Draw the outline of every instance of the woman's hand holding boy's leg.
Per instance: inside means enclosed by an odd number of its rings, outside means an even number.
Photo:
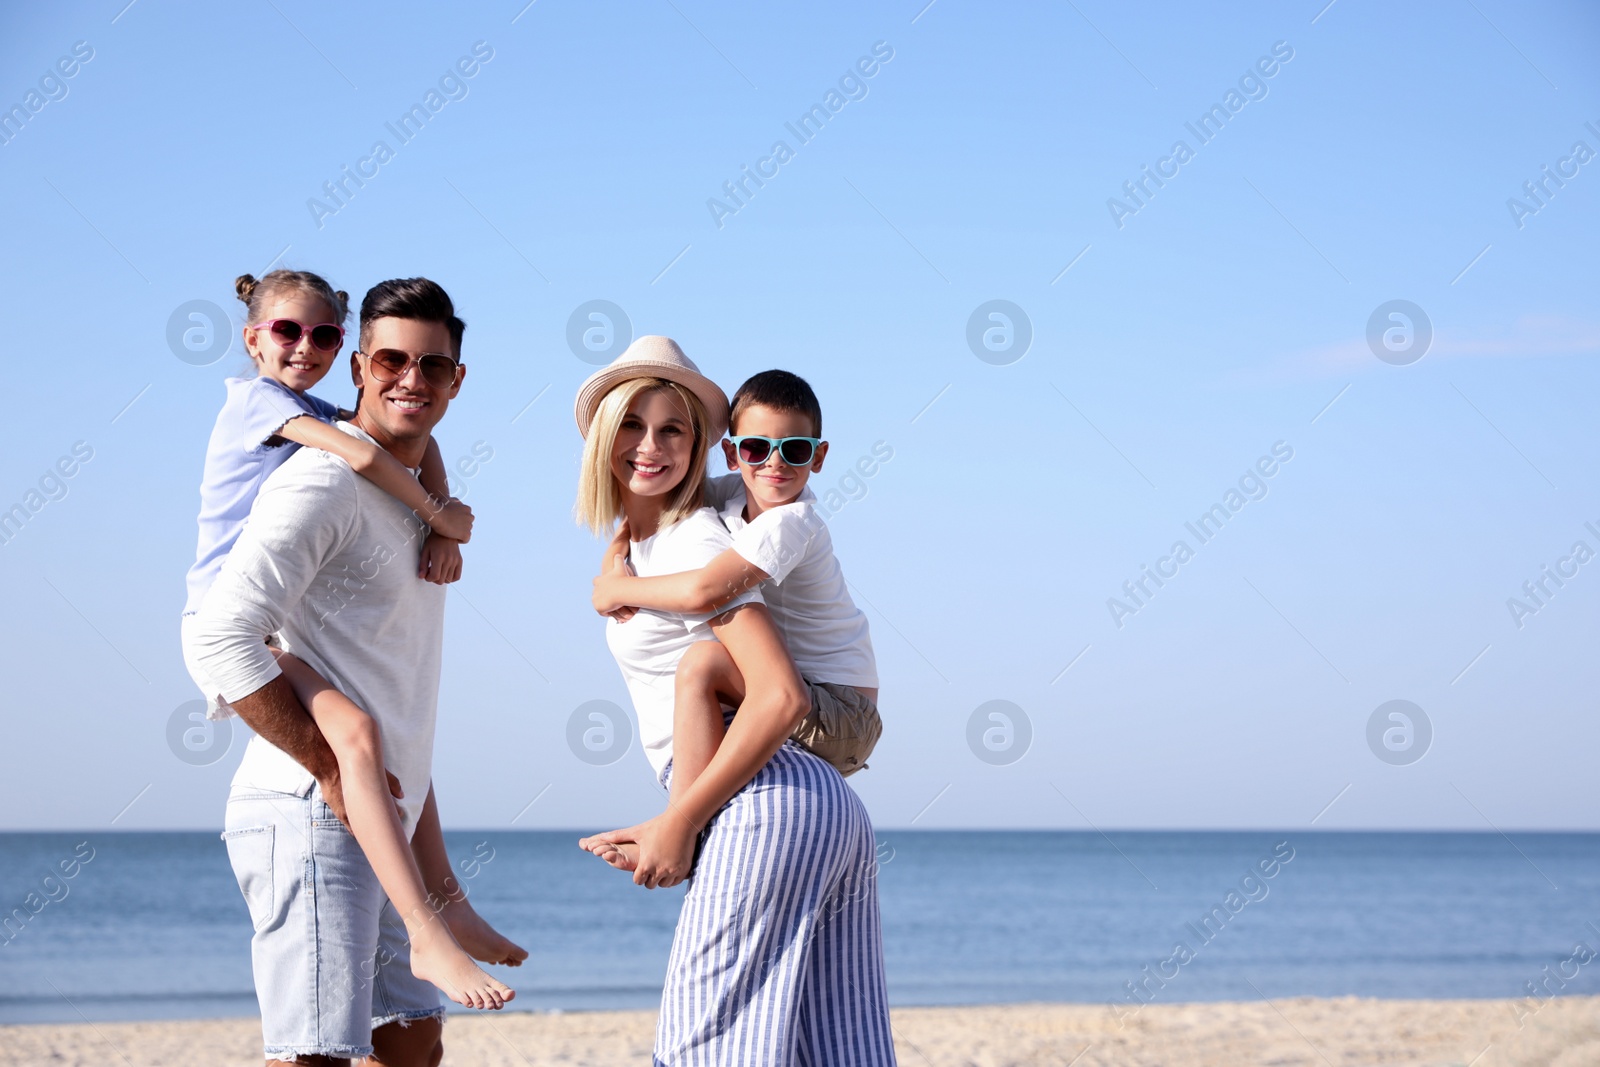
[[[608,832],[581,839],[579,845],[619,869],[633,869],[635,884],[651,889],[672,887],[684,881],[691,872],[698,829],[669,805],[668,810],[646,822],[627,828]],[[628,861],[626,851],[631,845],[637,856],[631,868],[622,865]],[[613,850],[623,856],[613,856]]]
[[[601,841],[598,836],[579,839],[579,846],[619,870],[630,873],[636,869],[638,856],[638,848],[636,843],[629,841]]]

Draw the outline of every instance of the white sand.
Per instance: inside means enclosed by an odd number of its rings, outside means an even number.
[[[1367,1067],[1380,1064],[1424,1064],[1438,1067],[1600,1067],[1600,997],[1567,997],[1549,1002],[1519,1027],[1513,1001],[1393,1001],[1347,998],[1149,1006],[1123,1029],[1102,1006],[1038,1004],[983,1007],[898,1009],[892,1014],[900,1063],[906,1067],[1070,1067],[1243,1067],[1248,1066]],[[86,1065],[249,1067],[261,1063],[256,1020],[0,1026],[0,1067],[67,1067]],[[515,1013],[451,1018],[445,1031],[445,1063],[479,1067],[648,1065],[655,1021],[653,1011],[560,1014]]]

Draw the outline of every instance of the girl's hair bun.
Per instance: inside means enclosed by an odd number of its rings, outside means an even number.
[[[344,292],[335,290],[325,279],[314,273],[280,268],[269,272],[259,279],[249,274],[238,275],[235,285],[238,298],[247,305],[247,323],[253,323],[259,320],[274,297],[288,293],[300,293],[310,295],[327,304],[334,314],[336,321],[342,324],[348,318],[348,295]]]

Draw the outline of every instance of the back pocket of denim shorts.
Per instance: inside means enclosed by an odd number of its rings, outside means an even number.
[[[271,918],[274,910],[273,847],[275,829],[271,824],[227,831],[222,834],[239,887],[247,905],[254,928],[259,929]]]

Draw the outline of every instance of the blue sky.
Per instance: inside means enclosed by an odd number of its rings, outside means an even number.
[[[1576,541],[1600,553],[1595,302],[1598,164],[1573,151],[1600,152],[1599,13],[1580,3],[1242,3],[1227,5],[768,5],[506,3],[365,11],[286,0],[230,6],[119,1],[6,12],[0,105],[37,106],[0,147],[16,401],[0,435],[0,507],[39,505],[0,547],[9,767],[0,782],[0,827],[215,827],[244,737],[204,766],[174,756],[168,720],[194,694],[178,654],[178,625],[205,442],[228,376],[244,368],[231,279],[278,262],[321,272],[357,297],[382,278],[426,273],[448,287],[467,322],[468,381],[438,433],[447,459],[493,454],[460,483],[480,522],[449,604],[436,781],[448,826],[603,828],[647,816],[659,802],[638,746],[598,767],[568,748],[568,718],[588,700],[627,701],[587,596],[600,548],[570,518],[579,449],[570,400],[591,367],[567,346],[568,318],[592,299],[623,307],[634,333],[667,333],[727,388],[772,365],[804,373],[821,393],[832,452],[818,488],[835,487],[880,441],[894,451],[830,519],[839,554],[874,627],[887,729],[871,770],[853,779],[880,826],[1600,828],[1600,808],[1576,754],[1595,751],[1600,562],[1576,562]],[[1422,309],[1433,336],[1420,360],[1380,361],[1366,337],[1373,312],[1398,299]],[[223,308],[232,348],[205,366],[168,344],[173,315],[194,300]],[[966,339],[974,311],[996,299],[1023,310],[1032,344],[982,360]],[[1387,763],[1369,743],[1369,719],[1392,699],[1422,708],[1432,739],[1414,745]],[[1186,530],[1275,447],[1292,452],[1207,542]],[[1507,605],[1545,567],[1575,570],[1519,620]],[[404,143],[388,128],[433,90],[436,109]],[[770,175],[741,205],[722,192],[747,167]],[[1148,168],[1170,176],[1138,205],[1122,191]],[[826,125],[804,142],[785,126],[833,102]],[[1205,144],[1187,128],[1217,103],[1228,119]],[[369,176],[334,202],[322,190],[348,167]],[[1128,600],[1146,565],[1177,573]],[[989,702],[1014,704],[1008,750]],[[318,392],[350,401],[333,375]],[[1193,558],[1161,564],[1182,539]]]

